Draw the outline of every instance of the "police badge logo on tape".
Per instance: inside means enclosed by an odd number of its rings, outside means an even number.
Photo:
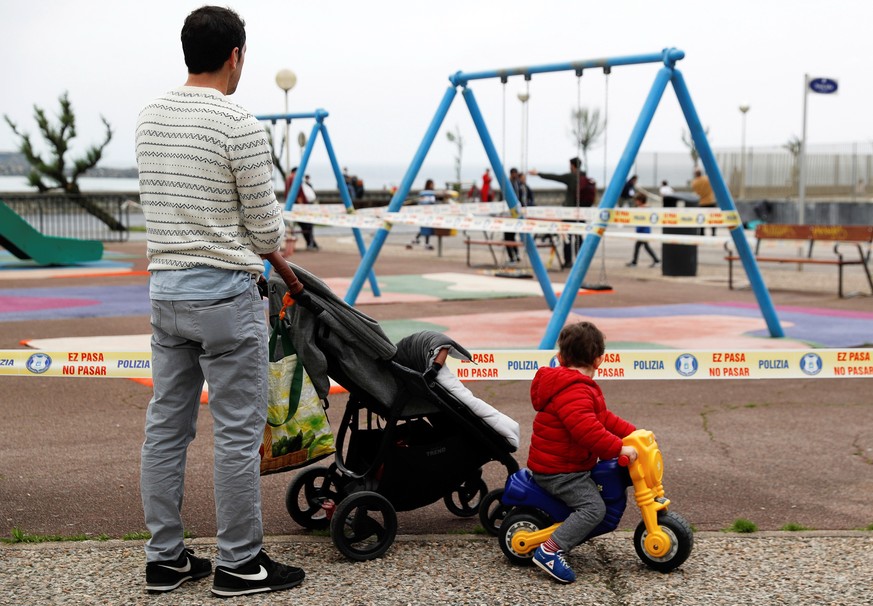
[[[693,376],[697,371],[699,366],[697,358],[693,355],[687,353],[680,356],[676,359],[675,366],[676,371],[682,376],[687,377]]]
[[[800,363],[800,369],[805,375],[812,376],[819,374],[823,368],[822,360],[819,355],[812,353],[808,353],[802,357]]]
[[[48,371],[52,363],[51,357],[43,353],[35,353],[29,357],[25,365],[28,371],[35,374],[42,374]]]

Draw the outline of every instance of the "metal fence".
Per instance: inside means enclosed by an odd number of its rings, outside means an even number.
[[[799,159],[786,148],[760,148],[741,150],[715,150],[716,159],[732,195],[737,199],[787,198],[799,195]],[[851,143],[853,144],[809,146],[806,156],[806,195],[814,197],[837,197],[850,200],[863,200],[873,196],[873,143]],[[665,179],[676,189],[686,188],[692,178],[693,164],[690,153],[674,152],[650,152],[638,154],[634,172],[639,176],[639,184],[646,188],[654,188]]]
[[[131,196],[127,194],[107,193],[109,194],[84,194],[76,197],[60,194],[0,194],[0,199],[35,229],[45,235],[110,242],[125,242],[129,237]]]

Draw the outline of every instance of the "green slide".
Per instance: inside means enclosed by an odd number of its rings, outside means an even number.
[[[67,265],[100,260],[103,255],[103,244],[99,241],[57,237],[44,235],[35,229],[4,203],[0,200],[0,246],[6,249],[20,259],[31,259],[40,265]]]

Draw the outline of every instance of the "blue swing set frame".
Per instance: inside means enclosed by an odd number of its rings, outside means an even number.
[[[450,83],[404,176],[388,207],[389,212],[399,211],[450,108],[459,87],[493,170],[498,179],[512,217],[519,217],[519,202],[512,188],[507,186],[508,178],[472,90],[467,85],[472,81],[498,78],[504,81],[513,76],[522,76],[528,79],[535,74],[565,71],[580,73],[589,68],[609,69],[620,66],[654,63],[663,63],[657,74],[612,177],[599,203],[599,209],[614,209],[667,85],[672,84],[701,161],[710,179],[720,210],[736,212],[736,206],[715,159],[682,74],[674,64],[685,57],[684,51],[669,47],[658,53],[588,60],[469,73],[458,72],[449,77]],[[534,273],[542,289],[545,300],[553,313],[540,344],[539,349],[553,349],[559,333],[564,325],[602,237],[606,222],[592,222],[579,253],[573,264],[560,297],[556,296],[531,234],[523,234],[523,240]],[[776,338],[785,336],[776,311],[741,225],[730,228],[730,233],[771,336]],[[388,229],[380,228],[363,257],[345,297],[347,303],[354,305],[365,279],[371,270],[388,235]]]
[[[335,153],[325,122],[330,113],[320,108],[312,112],[278,114],[255,116],[259,121],[269,121],[274,125],[282,120],[288,123],[296,119],[314,119],[315,122],[305,145],[299,166],[291,186],[286,193],[285,203],[284,207],[286,211],[292,210],[303,182],[306,170],[317,138],[321,135],[334,174],[341,199],[348,212],[353,213],[355,208]],[[360,254],[363,258],[367,249],[359,228],[351,228]],[[371,266],[366,273],[374,296],[381,296],[375,273]],[[269,274],[269,264],[266,263],[267,269],[266,273]]]

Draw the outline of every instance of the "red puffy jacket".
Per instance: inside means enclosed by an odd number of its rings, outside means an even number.
[[[577,370],[561,366],[557,367],[543,367],[538,370],[531,384],[531,401],[536,412],[527,466],[532,471],[545,474],[568,473],[591,470],[599,459],[609,459],[617,457],[620,453],[623,438],[635,430],[634,426],[608,410],[601,390],[595,381]]]

